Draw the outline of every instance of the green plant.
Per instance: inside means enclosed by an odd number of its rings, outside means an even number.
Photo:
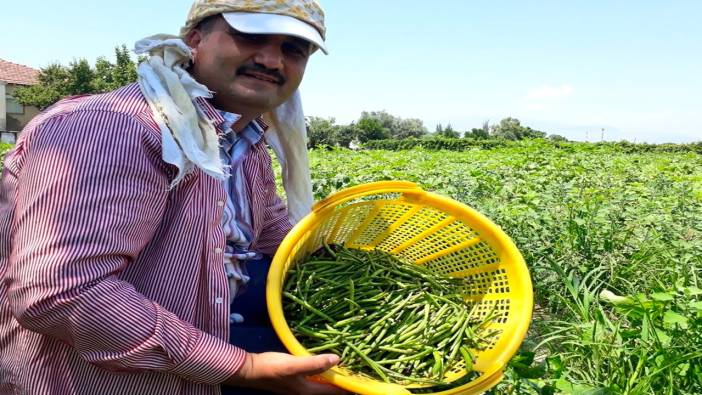
[[[595,394],[702,394],[700,300],[702,265],[702,144],[674,145],[652,145],[621,143],[574,143],[538,140],[504,141],[491,147],[472,147],[460,150],[431,150],[426,142],[412,141],[413,147],[400,152],[385,150],[314,150],[310,153],[314,193],[317,199],[349,186],[374,181],[399,179],[417,182],[422,188],[452,197],[480,211],[502,227],[513,239],[529,264],[535,291],[535,314],[521,357],[517,356],[507,368],[505,380],[491,392],[497,394],[546,393]],[[607,299],[608,291],[641,304],[636,308],[618,305]],[[365,147],[386,142],[368,142]]]

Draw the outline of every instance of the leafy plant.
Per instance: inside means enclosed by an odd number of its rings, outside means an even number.
[[[609,143],[590,144],[542,140],[502,141],[492,146],[472,146],[463,150],[429,149],[431,139],[407,140],[392,144],[414,144],[413,148],[399,152],[384,150],[312,150],[310,154],[315,198],[319,199],[346,187],[373,181],[401,179],[416,182],[425,189],[455,198],[488,216],[511,236],[529,264],[535,291],[535,314],[521,353],[507,366],[504,380],[491,392],[495,394],[702,394],[702,335],[700,281],[702,270],[702,168],[701,145],[652,145]],[[386,143],[378,141],[365,143],[367,147]]]

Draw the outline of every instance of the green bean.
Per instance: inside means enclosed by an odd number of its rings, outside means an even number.
[[[409,382],[419,383],[426,384],[442,384],[440,381],[429,379],[424,378],[410,377],[390,370],[380,366],[380,369],[384,371],[389,376],[393,377]]]
[[[331,343],[323,344],[323,345],[311,348],[308,348],[307,351],[311,353],[315,353],[321,351],[327,350],[335,348],[339,346],[339,343],[335,342],[329,342]]]
[[[329,337],[323,334],[299,325],[295,327],[295,330],[301,333],[311,337],[315,337],[327,340],[329,339]]]
[[[328,350],[340,354],[342,366],[356,373],[401,384],[416,383],[436,385],[449,385],[442,381],[445,374],[459,366],[461,356],[468,371],[472,368],[471,348],[478,350],[488,344],[486,333],[494,334],[487,326],[494,319],[494,310],[475,318],[463,298],[464,281],[435,273],[429,268],[405,263],[387,253],[379,251],[366,251],[325,244],[307,259],[299,262],[288,271],[283,289],[285,317],[294,333],[311,353]]]
[[[325,248],[328,253],[334,258],[338,257],[337,256],[334,251],[333,252],[329,245],[325,242],[324,245]]]
[[[469,371],[473,370],[473,358],[469,349],[465,346],[461,346],[459,349],[462,356],[464,360],[466,370]]]
[[[331,322],[334,322],[335,320],[324,313],[313,307],[306,302],[300,299],[288,292],[284,292],[284,295],[299,304],[306,308],[317,315]]]
[[[409,356],[397,358],[395,359],[389,359],[377,361],[378,364],[384,364],[400,362],[411,361],[415,361],[422,357],[423,357],[433,352],[430,348],[428,348],[418,353]]]
[[[400,354],[409,354],[413,352],[410,350],[406,350],[395,347],[387,346],[379,346],[379,350],[380,349],[384,351],[387,351]]]
[[[433,351],[432,353],[434,360],[435,361],[431,371],[432,375],[436,376],[440,376],[439,375],[443,368],[442,358],[438,351]]]
[[[372,360],[351,343],[347,343],[348,347],[355,352],[372,368],[385,382],[389,382],[387,375],[381,370],[377,363]]]
[[[453,361],[456,357],[460,349],[461,345],[463,341],[464,328],[468,325],[469,321],[466,316],[464,320],[462,325],[456,334],[455,339],[452,344],[450,348],[450,353],[444,366],[445,369],[449,366],[451,366]],[[441,374],[442,378],[445,373],[447,370],[443,370]]]

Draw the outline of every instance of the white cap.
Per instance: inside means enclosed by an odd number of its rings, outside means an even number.
[[[221,13],[222,15],[232,28],[243,33],[256,34],[276,34],[287,35],[297,37],[308,41],[320,49],[323,53],[328,54],[324,41],[322,37],[315,27],[292,16],[276,14],[266,13],[232,12]]]

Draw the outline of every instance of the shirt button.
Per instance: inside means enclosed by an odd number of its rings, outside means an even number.
[[[215,303],[217,304],[221,304],[223,303],[223,299],[222,297],[219,297],[215,298]]]
[[[219,248],[215,248],[214,252],[217,254],[221,254],[222,253],[222,249],[218,247]]]
[[[220,200],[220,201],[217,202],[218,207],[223,207],[225,206],[225,202]]]

